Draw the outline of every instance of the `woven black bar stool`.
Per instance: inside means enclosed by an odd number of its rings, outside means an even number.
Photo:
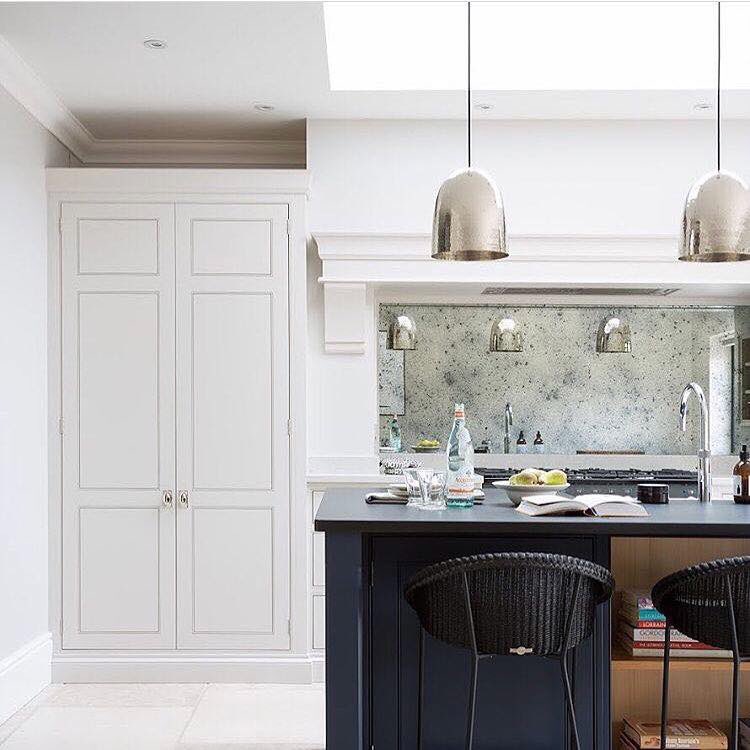
[[[731,738],[730,750],[738,750],[739,680],[740,664],[750,660],[750,557],[745,556],[705,562],[668,575],[655,584],[652,591],[653,605],[666,616],[661,717],[661,749],[666,748],[665,739],[668,705],[670,635],[673,627],[690,637],[719,649],[731,650],[733,655],[733,672]]]
[[[581,750],[566,654],[592,633],[596,606],[610,598],[615,582],[607,570],[591,562],[563,555],[536,553],[502,553],[455,558],[429,566],[415,574],[405,587],[405,598],[417,614],[420,622],[418,721],[418,750],[422,750],[422,728],[424,689],[424,652],[425,632],[445,643],[470,650],[473,656],[466,737],[466,750],[472,750],[474,731],[479,660],[510,654],[559,658],[567,705],[576,750]]]

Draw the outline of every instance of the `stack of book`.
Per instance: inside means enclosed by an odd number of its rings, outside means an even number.
[[[670,749],[691,748],[698,750],[726,750],[728,746],[728,737],[708,720],[669,720],[667,727],[666,747]],[[651,722],[625,717],[620,738],[620,750],[639,750],[647,748],[660,748],[660,723],[655,721]]]
[[[663,657],[665,636],[665,616],[654,607],[648,592],[633,590],[621,591],[621,608],[619,612],[618,637],[626,653],[635,657]],[[671,632],[670,656],[683,657],[731,658],[732,652],[715,648],[690,638],[673,628]]]

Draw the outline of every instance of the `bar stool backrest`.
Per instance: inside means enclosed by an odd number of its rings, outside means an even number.
[[[684,634],[716,648],[732,650],[733,640],[729,606],[731,601],[736,626],[740,655],[750,655],[750,556],[720,559],[695,565],[666,576],[655,585],[652,592],[653,604],[668,620],[672,626]]]
[[[589,561],[563,555],[539,553],[496,553],[450,559],[430,566],[418,572],[405,586],[405,597],[417,614],[423,628],[435,638],[452,645],[476,650],[482,654],[532,653],[541,656],[559,655],[565,648],[573,648],[592,632],[596,606],[611,597],[615,581],[606,569]],[[570,621],[570,632],[567,644],[564,636]]]

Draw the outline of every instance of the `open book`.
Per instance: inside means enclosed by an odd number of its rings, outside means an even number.
[[[620,495],[588,494],[572,498],[551,494],[525,495],[517,508],[519,512],[532,516],[547,515],[557,515],[569,513],[579,513],[602,517],[644,517],[650,515],[640,503],[629,497]]]

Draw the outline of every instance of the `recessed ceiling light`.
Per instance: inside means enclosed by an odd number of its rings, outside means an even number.
[[[712,103],[703,101],[702,102],[698,102],[694,105],[693,109],[696,111],[703,111],[712,109]]]
[[[152,38],[144,40],[143,45],[150,49],[161,50],[167,48],[167,42],[160,39]]]
[[[271,112],[275,110],[275,106],[270,104],[262,103],[255,103],[253,106],[255,110],[260,112],[267,113]]]

